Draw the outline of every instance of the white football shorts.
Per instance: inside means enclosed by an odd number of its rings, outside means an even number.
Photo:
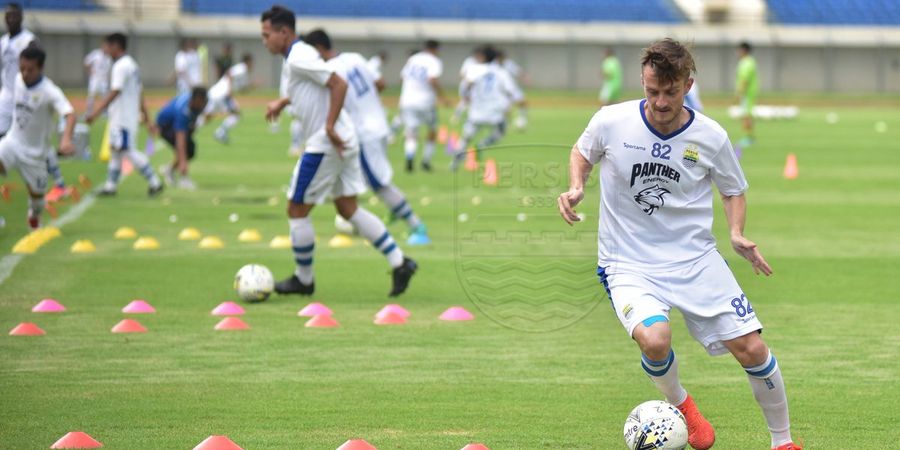
[[[46,192],[48,185],[48,178],[47,163],[46,159],[36,160],[28,157],[23,154],[23,147],[8,138],[0,139],[0,160],[8,176],[14,169],[19,172],[30,192],[38,194],[42,194]]]
[[[366,181],[373,191],[377,191],[383,187],[388,185],[392,182],[393,170],[387,155],[387,143],[386,138],[365,140],[361,141],[360,159],[364,176]]]
[[[333,150],[320,153],[305,152],[296,164],[286,197],[293,203],[302,204],[320,204],[329,199],[358,195],[366,191],[361,168],[358,144],[354,142],[352,147],[344,148],[341,157]]]
[[[429,130],[434,130],[437,125],[437,110],[433,107],[431,108],[421,109],[403,108],[400,112],[404,125],[407,130],[415,131],[422,125],[427,126]]]

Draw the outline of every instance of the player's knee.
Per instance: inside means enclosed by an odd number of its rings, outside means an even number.
[[[638,344],[642,352],[649,358],[655,360],[661,360],[667,357],[671,347],[671,335],[668,328],[652,326],[650,327],[640,327],[634,331],[634,338]]]
[[[307,217],[311,209],[311,205],[305,205],[291,201],[289,201],[287,209],[287,214],[289,218],[303,218]]]
[[[347,197],[335,199],[335,206],[338,213],[343,219],[349,220],[355,213],[358,207],[354,196],[353,198]]]
[[[747,367],[754,366],[761,364],[767,359],[769,353],[769,349],[758,333],[752,333],[741,338],[734,340],[729,346],[731,352],[739,363],[743,366]]]

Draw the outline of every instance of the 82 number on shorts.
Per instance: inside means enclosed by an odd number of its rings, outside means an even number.
[[[742,318],[749,314],[753,314],[754,310],[751,305],[745,294],[741,293],[740,297],[736,297],[731,300],[731,306],[734,307],[736,313],[738,317]]]

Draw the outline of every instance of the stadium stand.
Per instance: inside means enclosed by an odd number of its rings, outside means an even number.
[[[874,25],[889,26],[895,26],[900,25],[900,3],[896,0],[769,0],[770,22],[777,23],[803,25],[855,25],[870,26]]]
[[[384,2],[374,2],[370,0],[349,0],[338,2],[323,2],[319,0],[289,0],[282,3],[306,16],[332,17],[419,19],[553,21],[591,22],[600,21],[677,23],[685,21],[677,7],[669,0],[633,0],[626,2],[618,0],[559,0],[552,2],[553,7],[548,7],[547,2],[539,0],[496,0],[487,2],[482,0],[392,0]],[[218,0],[182,0],[182,12],[198,14],[224,14],[255,15],[259,13],[259,3],[251,0],[222,1]]]
[[[27,10],[31,9],[44,10],[77,11],[94,11],[102,9],[95,0],[26,0],[19,3]]]

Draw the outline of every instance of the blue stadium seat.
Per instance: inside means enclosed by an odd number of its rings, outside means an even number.
[[[685,20],[672,0],[633,0],[625,2],[620,0],[397,0],[374,1],[362,0],[323,1],[319,0],[285,0],[280,2],[302,16],[414,19],[562,21],[580,22],[603,21],[656,22],[668,23],[681,22]],[[182,10],[187,13],[202,14],[225,14],[258,15],[262,8],[256,0],[182,0]]]
[[[895,26],[900,25],[900,3],[896,0],[768,0],[768,4],[772,22],[803,25],[830,25]]]
[[[51,10],[84,11],[93,11],[102,9],[95,0],[20,0],[19,2],[26,11],[30,9]]]

